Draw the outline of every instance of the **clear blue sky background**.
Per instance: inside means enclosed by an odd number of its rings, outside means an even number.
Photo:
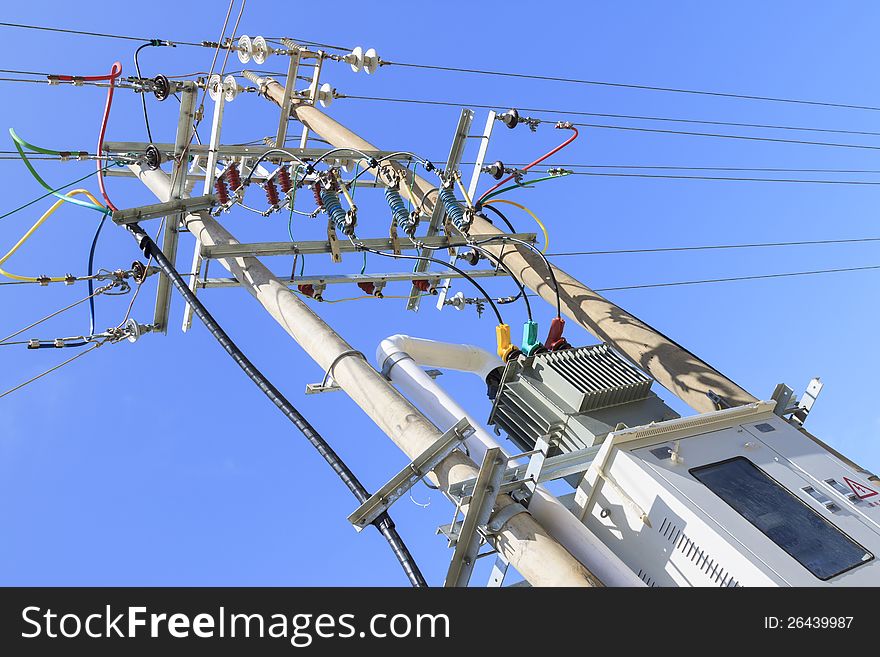
[[[178,330],[183,304],[174,296],[170,334],[104,348],[0,402],[0,583],[39,585],[405,585],[406,579],[376,532],[355,533],[344,519],[356,502],[302,438],[240,372],[199,323],[186,335]],[[239,32],[375,47],[384,59],[880,106],[875,80],[877,3],[738,2],[734,3],[454,3],[450,4],[338,2],[309,9],[300,3],[249,0]],[[827,386],[807,425],[813,432],[870,469],[880,469],[875,290],[880,272],[866,272],[612,293],[610,297],[682,343],[761,398],[783,380],[799,390],[819,374]],[[518,194],[551,228],[551,250],[588,250],[876,236],[876,186],[676,180],[577,176]],[[878,130],[874,112],[389,68],[371,77],[328,62],[325,76],[341,93],[871,131]],[[327,437],[369,487],[375,489],[406,463],[403,456],[342,393],[304,397],[303,388],[323,374],[243,290],[224,289],[201,295],[235,340]],[[554,161],[592,164],[878,169],[876,151],[583,128],[578,142]],[[880,264],[880,246],[865,244],[710,252],[559,258],[558,265],[597,287]],[[218,37],[226,2],[147,3],[40,2],[5,4],[2,20],[194,42]],[[104,90],[2,83],[0,121],[39,146],[94,150]],[[379,339],[396,332],[494,347],[494,319],[427,306],[417,315],[405,312],[400,299],[317,306],[316,310],[371,359]],[[329,113],[384,148],[412,149],[442,162],[459,110],[339,100]],[[129,75],[136,43],[2,28],[2,68],[80,74],[104,73],[117,58]],[[70,206],[61,210],[6,267],[24,274],[82,274],[97,214]],[[392,513],[430,582],[440,584],[451,552],[433,530],[451,517],[451,505],[420,485]],[[86,294],[82,282],[74,287],[1,287],[0,333],[6,334]],[[250,94],[227,106],[225,141],[244,141],[275,133],[278,109]],[[549,129],[508,131],[498,127],[489,158],[525,162],[558,142],[562,133]],[[73,353],[5,346],[0,354],[0,388],[6,389]],[[141,60],[146,76],[208,70],[210,49],[146,49]],[[119,91],[107,132],[110,140],[145,140],[138,96]],[[286,240],[285,220],[236,211],[222,221],[244,240]],[[42,193],[19,162],[1,161],[4,212]],[[126,232],[108,225],[98,250],[98,267],[125,267],[140,255]],[[879,145],[878,137],[718,127],[715,132]],[[440,379],[480,418],[490,410],[481,382],[449,373]],[[84,306],[24,336],[45,338],[81,333],[88,324]],[[362,190],[361,236],[379,236],[388,228],[387,208]],[[112,178],[107,183],[115,204],[126,208],[155,200],[134,181]],[[12,245],[50,201],[0,221],[0,246]],[[178,105],[149,101],[155,139],[172,141]],[[38,170],[59,185],[89,172],[94,164],[42,162]],[[99,330],[119,322],[129,298],[99,299]],[[327,258],[309,258],[305,271],[357,271],[361,265],[357,255],[334,267]],[[154,278],[134,306],[139,322],[152,320]],[[322,222],[297,221],[297,236],[318,238]],[[872,174],[815,174],[814,178],[880,181]],[[179,266],[188,269],[193,241],[183,236]],[[522,307],[506,306],[506,320],[516,327],[524,320]],[[620,125],[690,129],[679,124],[616,121]],[[594,340],[571,324],[568,338],[580,345]],[[396,264],[373,256],[370,271],[390,271]],[[541,303],[538,314],[543,336],[552,311]],[[527,216],[510,212],[520,229],[532,229]],[[327,297],[355,296],[360,291],[333,288]],[[271,266],[288,273],[290,258],[275,258]],[[511,286],[500,280],[491,289],[500,294]],[[259,189],[247,197],[259,205]]]

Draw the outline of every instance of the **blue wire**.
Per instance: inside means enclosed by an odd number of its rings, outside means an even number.
[[[94,282],[92,278],[93,273],[94,257],[99,237],[108,215],[104,214],[101,219],[94,235],[89,252],[88,265],[88,278],[87,283],[89,294],[89,318],[90,326],[89,335],[95,335],[96,319],[94,297]],[[91,343],[85,341],[79,341],[75,342],[65,343],[65,347],[81,347]],[[40,344],[39,348],[54,348],[54,344]]]

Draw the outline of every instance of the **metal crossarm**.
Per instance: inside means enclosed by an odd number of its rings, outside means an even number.
[[[209,259],[232,257],[290,256],[298,253],[302,255],[326,253],[331,253],[331,245],[328,239],[298,242],[266,242],[208,245],[203,245],[201,249],[202,258]],[[463,236],[446,236],[436,235],[432,237],[407,238],[398,238],[399,247],[403,250],[419,249],[425,246],[434,249],[466,245],[469,239]],[[390,237],[383,238],[359,239],[358,243],[372,249],[389,251],[393,248]],[[347,240],[339,240],[337,249],[342,253],[356,252],[359,247]],[[535,233],[517,233],[510,236],[533,243],[536,237]],[[469,238],[477,241],[498,236],[492,235],[474,235]],[[426,278],[430,276],[426,275],[416,278]]]
[[[451,172],[457,170],[461,161],[466,141],[474,115],[473,111],[468,109],[462,109],[446,165],[446,171]],[[442,202],[436,201],[426,234],[429,238],[436,235],[442,223],[445,213]],[[417,311],[420,305],[421,291],[416,286],[412,286],[406,309]],[[423,272],[427,270],[429,262],[425,260],[419,260],[414,267],[415,272]],[[424,249],[420,249],[420,255],[425,256],[432,255]],[[427,245],[427,241],[423,237],[421,241]]]
[[[368,526],[397,500],[430,472],[463,441],[475,432],[466,418],[462,418],[427,449],[374,494],[347,518],[358,532]]]
[[[216,203],[213,195],[208,194],[203,196],[186,199],[176,199],[163,203],[159,203],[116,211],[112,215],[112,219],[116,224],[123,225],[166,216],[177,213],[183,213],[188,214],[211,208]]]
[[[538,476],[537,484],[562,478],[585,471],[589,468],[599,450],[599,445],[546,458]],[[501,486],[501,492],[509,492],[521,488],[528,477],[529,463],[507,467]],[[449,487],[448,492],[454,498],[460,499],[472,495],[476,479],[469,479],[453,485]],[[531,452],[521,456],[531,455]]]

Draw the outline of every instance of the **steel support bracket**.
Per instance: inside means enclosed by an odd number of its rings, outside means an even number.
[[[461,112],[459,120],[446,164],[446,171],[458,170],[474,114],[472,110],[464,108]],[[426,231],[426,236],[431,237],[437,234],[445,214],[442,202],[436,201]],[[420,308],[421,291],[417,287],[412,286],[406,309],[416,311]],[[418,260],[413,270],[417,273],[427,271],[429,260]],[[425,256],[431,255],[429,250],[423,248],[418,255]]]
[[[335,229],[332,220],[328,220],[328,226],[327,231],[328,239],[331,255],[331,259],[333,263],[342,263],[341,251],[340,253],[338,238]]]
[[[458,537],[444,584],[445,587],[462,587],[467,586],[476,561],[479,555],[479,550],[483,537],[479,530],[488,524],[499,493],[505,470],[506,460],[500,448],[490,448],[484,456],[470,501]],[[507,506],[516,506],[525,511],[520,505],[513,504]]]
[[[375,493],[348,517],[348,521],[359,531],[368,526],[397,500],[430,472],[462,442],[472,435],[475,431],[466,418],[462,418],[452,427],[444,433],[428,448]]]

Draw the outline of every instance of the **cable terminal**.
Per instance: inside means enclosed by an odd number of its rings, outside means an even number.
[[[500,324],[496,326],[497,354],[505,362],[507,362],[519,354],[519,349],[511,343],[511,337],[510,326],[506,324]]]
[[[527,320],[523,326],[523,335],[521,349],[522,353],[527,356],[531,356],[544,346],[542,344],[538,339],[537,335],[538,331],[538,325],[535,321]]]

